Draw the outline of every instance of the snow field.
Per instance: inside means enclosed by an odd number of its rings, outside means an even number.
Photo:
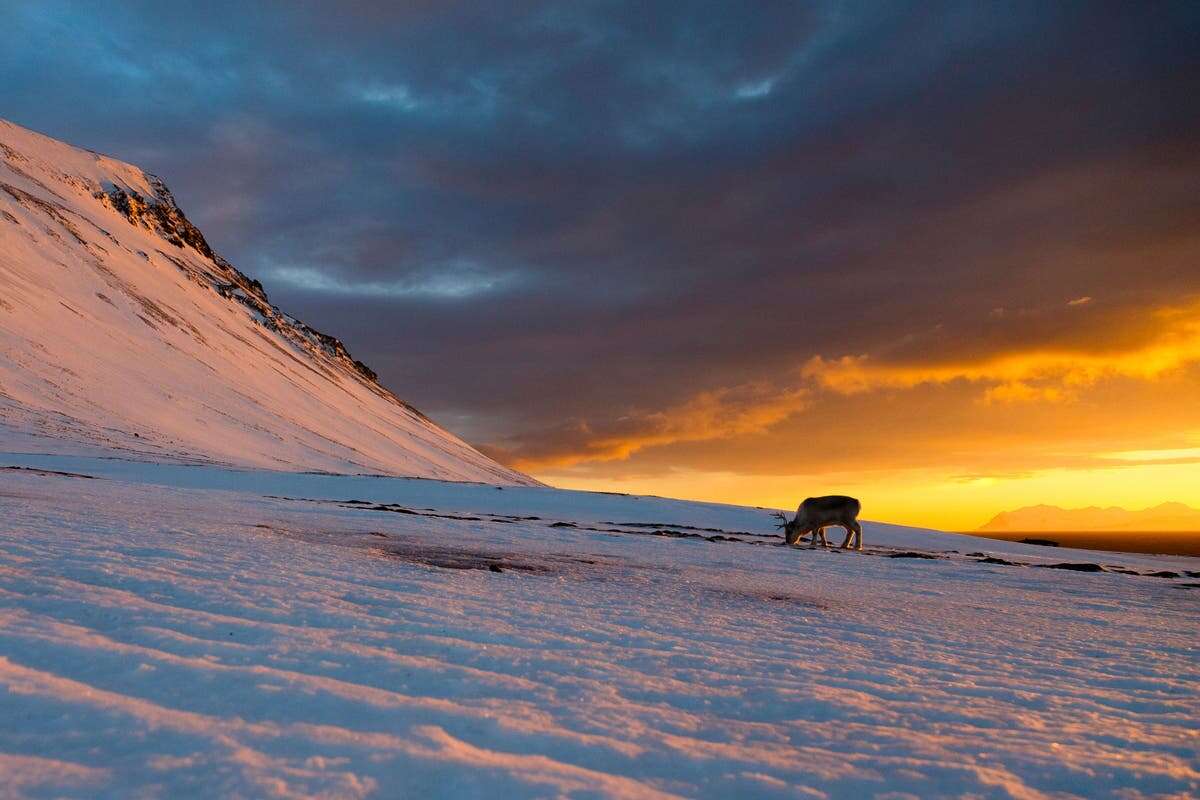
[[[793,550],[750,535],[771,530],[765,511],[658,499],[371,478],[242,473],[242,492],[229,489],[235,472],[96,460],[41,459],[41,467],[97,475],[92,479],[11,469],[0,471],[0,781],[11,796],[893,797],[1183,797],[1199,793],[1196,598],[1188,580],[984,564],[965,555],[982,540],[905,529],[867,524],[865,554]],[[741,541],[670,537],[601,520],[722,528]],[[1182,570],[1189,560],[1103,554],[1109,565]],[[938,559],[889,558],[889,545],[910,548],[923,541]],[[348,505],[343,500],[383,501],[416,514]],[[1010,559],[1025,546],[985,542]],[[1063,551],[1053,557],[1075,561],[1098,555]],[[3,462],[29,467],[33,457],[4,456]]]

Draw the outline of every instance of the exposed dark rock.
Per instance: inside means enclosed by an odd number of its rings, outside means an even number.
[[[438,513],[427,511],[419,511],[393,504],[362,505],[357,502],[351,504],[341,502],[342,507],[360,510],[375,511],[444,519],[468,521],[483,521],[481,517]]]
[[[15,471],[28,473],[45,477],[66,477],[96,480],[95,476],[85,474],[20,466],[5,466],[0,468],[0,471]]]
[[[1053,540],[1036,538],[1025,538],[1020,540],[1020,543],[1034,545],[1050,547],[1056,547],[1060,546],[1058,542]]]
[[[699,539],[706,538],[699,534],[665,529],[650,531],[649,535],[671,538],[682,538]]]
[[[1036,564],[1032,566],[1042,568],[1067,570],[1085,572],[1105,572],[1104,567],[1098,564],[1087,562],[1082,563],[1074,562],[1064,562],[1052,564]]]
[[[156,197],[146,198],[136,191],[128,191],[114,185],[106,191],[95,192],[94,196],[124,216],[130,223],[158,233],[165,240],[179,248],[190,247],[216,263],[220,257],[216,255],[199,230],[186,217],[176,204],[172,194],[163,182],[155,176],[147,175]]]
[[[366,510],[381,511],[403,514],[415,515],[419,515],[419,512],[397,506],[374,505]]]
[[[357,371],[369,380],[373,382],[377,381],[378,377],[377,374],[362,362],[354,359],[353,364]],[[346,349],[342,346],[343,351]]]

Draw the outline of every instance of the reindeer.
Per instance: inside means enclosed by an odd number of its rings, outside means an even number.
[[[810,548],[815,548],[819,539],[823,547],[830,546],[823,529],[827,526],[839,526],[845,528],[847,535],[841,546],[844,550],[849,549],[852,539],[856,540],[854,550],[862,550],[862,529],[856,518],[862,507],[858,499],[844,496],[809,497],[801,503],[793,519],[789,521],[784,513],[773,514],[781,521],[778,527],[783,529],[787,546],[795,545],[804,534],[812,533]]]

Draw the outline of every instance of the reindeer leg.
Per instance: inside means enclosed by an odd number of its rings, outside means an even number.
[[[854,550],[860,551],[863,549],[861,524],[856,521],[852,522],[856,536],[856,538]]]
[[[818,527],[813,534],[813,547],[815,547],[819,536],[822,548],[828,548],[829,544],[824,531],[824,527]]]
[[[841,545],[841,549],[849,549],[854,533],[850,523],[847,523],[842,525],[846,533],[846,537]]]

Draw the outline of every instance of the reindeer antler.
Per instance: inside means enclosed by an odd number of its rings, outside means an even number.
[[[780,512],[774,512],[771,516],[776,518],[780,520],[780,523],[775,526],[778,528],[785,528],[789,523],[789,521],[784,513]]]

